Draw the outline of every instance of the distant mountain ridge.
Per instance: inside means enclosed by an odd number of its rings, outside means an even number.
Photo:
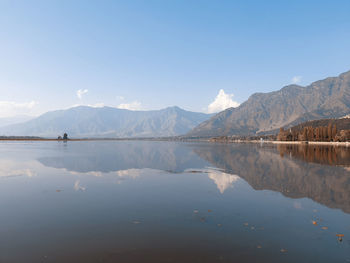
[[[260,133],[277,130],[281,127],[290,127],[302,122],[318,119],[327,118],[340,118],[350,113],[350,70],[336,77],[332,77],[317,81],[305,87],[297,85],[290,85],[283,88],[281,90],[267,93],[256,93],[250,96],[248,100],[236,108],[229,108],[217,114],[210,119],[200,124],[186,135],[190,137],[205,137],[235,135],[244,135]]]
[[[6,126],[14,124],[21,123],[28,121],[31,119],[35,118],[34,117],[25,115],[19,115],[12,117],[8,117],[0,118],[0,127]]]
[[[122,138],[129,137],[155,137],[176,136],[186,133],[200,123],[210,118],[211,115],[187,111],[175,106],[160,110],[148,111],[133,111],[108,107],[97,108],[85,106],[79,106],[73,108],[48,112],[36,118],[29,121],[4,127],[0,127],[0,135],[21,136],[57,137],[65,132],[71,137],[118,137]]]

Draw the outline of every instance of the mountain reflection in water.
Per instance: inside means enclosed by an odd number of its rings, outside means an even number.
[[[232,262],[274,262],[306,262],[348,262],[350,258],[350,174],[347,162],[348,149],[334,149],[264,144],[230,144],[128,141],[69,142],[65,143],[57,142],[0,143],[0,262],[125,262],[129,263],[150,262],[154,263],[173,262],[193,263]],[[343,235],[341,242],[338,235]]]
[[[139,176],[144,168],[180,173],[192,168],[203,169],[212,166],[222,169],[222,173],[214,170],[208,173],[208,177],[215,182],[221,194],[240,177],[250,184],[255,190],[270,190],[277,191],[290,198],[309,198],[328,207],[342,209],[345,213],[350,213],[350,148],[307,145],[283,145],[227,144],[204,144],[196,143],[190,144],[146,142],[129,142],[116,145],[103,144],[103,154],[97,154],[99,144],[92,147],[88,144],[70,144],[70,155],[63,154],[59,156],[37,158],[40,162],[46,166],[65,169],[69,171],[97,175],[114,175],[120,178],[127,175],[132,177]]]
[[[255,190],[270,190],[277,191],[288,197],[295,198],[302,198],[306,197],[331,208],[335,208],[342,209],[345,213],[350,213],[350,173],[346,164],[350,160],[345,158],[349,153],[350,149],[346,148],[338,149],[322,147],[308,146],[303,146],[299,147],[295,145],[290,146],[282,145],[278,145],[277,151],[275,145],[266,145],[262,146],[235,144],[230,146],[221,144],[216,145],[197,147],[194,150],[199,156],[208,161],[213,165],[229,173],[237,174],[252,186]],[[326,160],[332,160],[328,165],[320,165],[318,162],[325,164]],[[342,166],[337,166],[337,160]]]

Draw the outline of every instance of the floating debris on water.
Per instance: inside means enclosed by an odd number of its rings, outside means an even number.
[[[210,209],[208,209],[209,214],[211,212],[213,211]]]
[[[282,253],[286,253],[287,251],[287,249],[283,249],[283,248],[279,251]]]
[[[205,173],[205,171],[193,170],[189,170],[185,172],[192,173]]]
[[[336,234],[337,238],[338,236],[338,241],[341,242],[342,242],[344,235],[345,234]]]
[[[135,220],[134,219],[133,224],[140,224],[142,222]]]
[[[313,226],[314,225],[317,225],[317,222],[316,221],[312,221]]]
[[[249,223],[244,223],[244,226],[249,226]]]
[[[199,214],[199,210],[194,210],[193,213],[197,214],[198,212]]]
[[[321,228],[321,229],[326,230],[329,228],[325,226],[324,226],[322,227]]]
[[[61,192],[63,190],[57,189],[56,192]]]
[[[263,247],[260,245],[258,245],[257,248],[260,249]]]

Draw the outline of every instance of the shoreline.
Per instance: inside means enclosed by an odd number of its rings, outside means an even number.
[[[309,141],[282,141],[262,140],[264,141],[258,140],[236,140],[228,141],[222,140],[200,139],[195,140],[193,139],[187,139],[189,140],[184,139],[178,140],[180,139],[158,138],[101,138],[103,139],[97,138],[80,138],[82,139],[77,138],[65,140],[60,139],[40,138],[0,138],[0,142],[3,141],[55,141],[59,142],[78,141],[170,141],[193,142],[198,142],[221,143],[238,143],[271,144],[279,144],[302,145],[312,145],[335,146],[343,146],[350,147],[350,142],[331,142]]]
[[[264,141],[256,140],[246,140],[226,141],[210,141],[209,139],[209,142],[213,142],[228,143],[254,143],[265,144],[263,143],[272,144],[284,144],[303,145],[315,145],[334,146],[343,146],[350,147],[350,142],[331,142],[311,141],[280,141],[262,140]]]

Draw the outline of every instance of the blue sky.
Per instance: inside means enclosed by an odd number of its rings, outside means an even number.
[[[157,109],[175,105],[191,111],[206,111],[220,91],[222,96],[212,105],[213,111],[222,104],[242,103],[253,93],[277,90],[294,81],[301,85],[350,70],[350,1],[192,1],[188,0],[158,1],[77,1],[30,1],[0,0],[0,117],[26,113],[36,115],[51,110],[66,108],[76,104],[117,106],[126,108]]]

